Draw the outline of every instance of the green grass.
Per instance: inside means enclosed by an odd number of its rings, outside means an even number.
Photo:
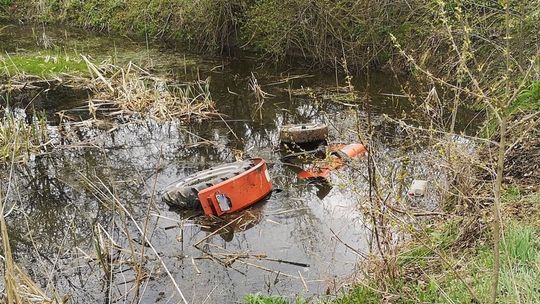
[[[512,223],[506,227],[505,240],[503,247],[501,278],[501,303],[517,303],[517,299],[522,303],[540,303],[540,246],[538,239],[540,235],[537,227],[527,226],[517,223]],[[488,252],[486,255],[491,256]]]
[[[540,249],[536,240],[538,233],[536,228],[516,223],[512,223],[506,227],[505,236],[505,243],[501,252],[501,265],[499,303],[540,303],[540,291],[535,288],[540,280]],[[491,284],[491,270],[493,266],[493,254],[491,245],[483,245],[475,254],[464,261],[467,267],[463,273],[466,281],[470,283],[476,292],[482,303],[488,302]],[[434,280],[448,296],[452,300],[457,303],[470,302],[466,287],[462,281],[444,276]],[[440,293],[431,295],[428,300],[434,302],[448,302]],[[421,290],[420,294],[425,294],[425,290]]]
[[[347,294],[328,303],[337,304],[362,304],[381,303],[385,297],[394,297],[393,303],[471,303],[471,297],[465,284],[455,276],[454,272],[449,269],[433,251],[421,245],[412,245],[400,258],[398,263],[401,273],[410,273],[413,269],[418,279],[407,279],[399,278],[393,281],[385,281],[386,296],[376,291],[383,288],[377,286],[377,282],[367,279],[363,285],[359,285]],[[526,224],[516,221],[511,221],[505,225],[505,241],[502,245],[501,254],[501,267],[499,293],[499,303],[540,303],[540,247],[539,240],[540,234],[538,223],[532,224]],[[493,265],[493,254],[491,244],[487,243],[479,245],[470,252],[448,248],[449,243],[455,240],[457,222],[442,226],[439,233],[431,233],[430,243],[443,252],[452,263],[463,278],[475,291],[481,303],[488,303],[491,285],[491,273]]]
[[[0,0],[0,6],[6,6],[11,5],[12,1],[13,0]]]
[[[35,53],[30,53],[6,54],[0,55],[0,75],[2,75],[10,77],[22,75],[33,75],[43,77],[55,76],[63,73],[83,75],[88,74],[88,69],[86,64],[82,59],[75,55],[57,54],[50,52],[39,52]]]
[[[540,111],[540,79],[530,84],[526,89],[522,90],[514,102],[507,108],[506,115],[511,117],[518,114],[523,113],[532,113],[536,111]],[[486,121],[484,126],[481,131],[484,137],[489,138],[493,136],[497,131],[498,125],[497,121],[495,117],[489,117]]]
[[[502,194],[502,197],[503,201],[508,202],[513,202],[517,201],[522,197],[520,188],[514,185],[511,185],[513,186],[509,186],[507,189],[506,188]]]
[[[540,80],[533,83],[528,87],[522,91],[515,101],[511,104],[508,110],[510,115],[512,115],[521,112],[531,112],[540,110]]]
[[[373,290],[368,287],[361,285],[354,287],[349,293],[342,296],[334,300],[325,303],[332,304],[376,304],[381,303],[382,299],[381,294]]]
[[[271,296],[255,294],[251,294],[253,295],[247,295],[244,299],[244,303],[247,304],[288,304],[290,303],[288,299],[282,297],[276,296]],[[291,303],[300,304],[306,303],[302,300],[299,299]]]

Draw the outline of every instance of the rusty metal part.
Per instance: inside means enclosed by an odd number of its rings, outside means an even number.
[[[322,141],[326,140],[328,136],[328,127],[326,124],[318,123],[308,123],[304,124],[285,125],[280,128],[280,139],[282,143],[294,143],[299,144]]]

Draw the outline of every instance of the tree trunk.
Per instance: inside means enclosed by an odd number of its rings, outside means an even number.
[[[501,216],[501,191],[504,172],[504,161],[506,146],[507,117],[502,113],[500,124],[500,135],[496,179],[494,186],[494,194],[495,194],[493,207],[494,211],[493,232],[493,248],[494,260],[492,278],[491,295],[491,299],[490,303],[496,303],[498,289],[498,285],[500,269],[500,245],[501,223],[502,223]]]

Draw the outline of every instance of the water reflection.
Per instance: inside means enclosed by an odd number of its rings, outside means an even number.
[[[225,242],[231,242],[234,238],[235,233],[245,232],[259,223],[263,217],[263,212],[264,204],[267,203],[270,198],[266,198],[252,207],[245,211],[240,213],[228,215],[220,218],[210,218],[201,217],[196,221],[201,227],[202,231],[208,232],[219,235]]]

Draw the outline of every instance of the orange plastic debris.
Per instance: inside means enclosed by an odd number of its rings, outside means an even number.
[[[327,178],[331,172],[344,166],[347,159],[350,159],[363,156],[368,152],[363,144],[350,144],[348,145],[338,144],[330,146],[327,150],[330,154],[327,158],[319,162],[314,163],[310,168],[301,171],[296,175],[301,179]]]
[[[330,175],[331,171],[329,168],[322,168],[314,167],[309,169],[300,171],[297,175],[300,179],[307,179],[322,178],[326,178]]]
[[[349,158],[353,158],[365,155],[367,151],[364,145],[360,144],[350,144],[345,146],[338,150],[346,154]]]
[[[220,216],[227,213],[232,213],[246,208],[260,201],[270,193],[272,189],[272,184],[268,172],[266,162],[262,159],[256,158],[252,160],[255,165],[248,170],[238,175],[213,186],[200,191],[198,195],[199,200],[203,208],[204,213],[208,216]]]

